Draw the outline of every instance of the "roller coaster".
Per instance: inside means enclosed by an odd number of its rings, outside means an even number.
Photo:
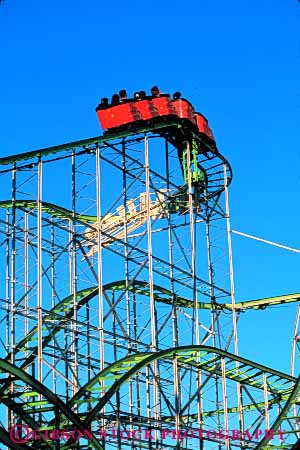
[[[0,302],[0,443],[2,449],[89,450],[133,449],[162,450],[249,450],[299,449],[300,445],[299,411],[300,395],[300,380],[298,372],[298,311],[293,338],[291,375],[239,355],[238,324],[240,315],[255,310],[261,315],[278,306],[294,307],[300,301],[300,293],[241,301],[235,300],[228,187],[233,179],[230,164],[219,151],[207,119],[177,92],[173,96],[162,94],[155,85],[148,96],[144,91],[136,92],[130,100],[125,90],[101,100],[96,110],[104,132],[101,136],[0,158],[1,195],[0,200],[0,260],[3,267]]]

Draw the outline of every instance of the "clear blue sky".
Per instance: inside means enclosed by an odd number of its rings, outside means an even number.
[[[94,110],[99,98],[125,87],[129,91],[148,89],[156,83],[165,91],[180,90],[210,120],[220,149],[233,165],[234,177],[231,192],[232,228],[300,248],[299,226],[300,216],[299,207],[300,167],[299,142],[299,3],[295,0],[212,1],[192,0],[186,2],[175,0],[136,1],[4,0],[0,7],[1,64],[0,79],[1,100],[0,115],[1,133],[0,156],[101,134]],[[236,273],[237,300],[242,300],[285,293],[300,292],[299,269],[300,256],[233,236]],[[273,327],[283,331],[276,332],[278,349],[269,354],[267,344],[257,357],[261,361],[287,369],[294,312],[290,309],[281,308],[269,312],[253,312],[242,318],[241,351],[245,356],[255,358],[263,331]],[[254,321],[261,333],[250,338]],[[270,352],[274,342],[273,336],[269,344]]]

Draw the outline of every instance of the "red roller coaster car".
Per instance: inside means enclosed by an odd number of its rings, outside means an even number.
[[[169,121],[179,121],[187,123],[191,126],[193,130],[207,138],[215,144],[215,141],[207,120],[202,114],[194,111],[194,108],[188,100],[181,98],[181,94],[177,92],[173,94],[173,99],[171,99],[169,94],[161,94],[159,90],[156,86],[151,89],[151,96],[147,96],[144,91],[136,92],[132,99],[127,99],[127,94],[125,90],[121,90],[118,94],[114,94],[110,104],[107,98],[102,98],[100,103],[96,109],[97,114],[101,127],[108,132],[114,132],[120,129],[132,128],[133,124],[138,128],[140,126],[150,122],[156,123]]]

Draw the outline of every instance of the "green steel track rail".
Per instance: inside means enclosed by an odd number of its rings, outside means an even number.
[[[55,394],[44,385],[40,383],[34,378],[26,372],[5,360],[0,359],[0,386],[6,386],[6,392],[1,394],[1,402],[14,411],[16,415],[22,419],[26,424],[34,429],[39,429],[38,425],[34,419],[39,415],[41,406],[45,407],[45,404],[48,404],[53,412],[59,414],[61,422],[66,420],[84,434],[86,429],[83,423],[73,411]],[[93,434],[89,440],[94,449],[99,450],[104,450]],[[15,389],[20,389],[19,397],[12,396],[9,387],[11,383],[16,384]],[[0,431],[0,440],[6,443],[8,435],[2,428]],[[45,444],[44,448],[55,449],[55,443]],[[31,390],[26,390],[20,387],[18,382],[25,384]],[[10,448],[19,448],[14,446],[10,441]],[[9,385],[7,382],[8,377],[10,381]],[[28,399],[36,399],[31,401]]]
[[[258,310],[264,309],[270,306],[274,306],[279,305],[296,302],[300,302],[300,293],[296,293],[294,294],[290,294],[273,297],[244,301],[235,303],[235,310],[240,311],[251,309]],[[170,290],[154,284],[154,298],[156,301],[172,305],[172,297],[174,302],[178,307],[193,308],[194,306],[194,301],[177,295],[172,294]],[[149,296],[149,285],[147,282],[139,281],[135,281],[128,289],[142,295]],[[218,303],[214,304],[206,302],[198,302],[198,309],[216,309],[220,310],[224,309],[228,310],[232,310],[232,306],[231,303]],[[113,290],[111,291],[125,290],[126,286],[125,280],[121,280],[104,285],[104,290]]]
[[[151,363],[158,360],[167,359],[171,360],[176,357],[179,363],[190,365],[207,372],[214,372],[221,376],[220,362],[223,358],[226,363],[226,378],[230,379],[243,385],[251,386],[263,391],[264,383],[261,378],[262,373],[266,376],[267,384],[273,395],[283,401],[287,399],[281,413],[274,423],[272,429],[276,430],[287,417],[288,413],[299,395],[300,387],[300,377],[297,379],[281,372],[266,367],[246,359],[212,347],[204,346],[184,346],[153,353],[144,353],[128,356],[110,365],[79,390],[69,403],[70,407],[80,407],[85,401],[85,397],[89,395],[89,405],[91,405],[90,395],[96,394],[95,401],[100,398],[101,391],[104,395],[88,413],[84,421],[85,426],[89,426],[116,392],[134,375]],[[263,439],[254,450],[267,450],[277,448],[272,445],[268,445],[268,439]],[[103,382],[106,388],[103,393]]]
[[[103,383],[105,383],[105,393],[93,409],[88,415],[84,422],[87,425],[91,423],[102,409],[106,403],[120,388],[124,384],[135,374],[152,362],[164,359],[171,360],[176,356],[179,363],[189,365],[208,373],[213,372],[221,376],[220,362],[223,357],[226,363],[226,378],[231,380],[263,391],[264,387],[264,383],[262,379],[262,373],[265,374],[269,388],[274,396],[278,396],[289,395],[292,390],[291,385],[295,386],[297,379],[291,376],[249,360],[232,354],[222,350],[207,346],[198,346],[194,345],[174,348],[152,353],[140,353],[128,356],[112,364],[97,375],[78,391],[76,395],[70,401],[69,406],[73,407],[85,402],[84,398],[87,394],[96,393],[95,401],[97,398],[97,391],[101,392]]]
[[[295,385],[289,397],[282,410],[274,422],[271,427],[272,430],[276,430],[280,428],[281,424],[288,418],[288,414],[290,413],[291,407],[295,402],[296,404],[298,397],[299,399],[300,387],[300,376],[299,376]],[[255,450],[267,450],[272,449],[270,448],[272,447],[267,445],[270,439],[262,439],[259,444],[255,447]],[[294,417],[289,417],[289,419],[294,421]]]
[[[47,321],[49,328],[43,327],[43,332],[48,331],[47,335],[43,336],[42,343],[44,349],[47,345],[59,331],[66,319],[71,319],[75,309],[72,306],[74,298],[73,294],[66,297],[49,311],[44,315],[43,322]],[[20,368],[24,369],[30,365],[35,360],[37,353],[37,345],[35,345],[36,339],[37,341],[38,328],[34,327],[16,346],[14,352],[15,359],[19,353],[27,352],[31,354],[25,359],[22,357],[22,363]],[[98,287],[90,287],[77,292],[77,308],[79,309],[89,302],[88,301],[98,294]],[[6,358],[8,362],[11,357],[11,352]],[[50,327],[49,320],[52,322],[52,327]],[[33,342],[33,346],[29,345]]]
[[[292,407],[298,400],[300,389],[300,380],[288,375],[216,348],[205,346],[184,346],[151,353],[140,353],[128,356],[110,365],[80,389],[67,405],[53,393],[24,370],[36,357],[37,345],[29,346],[36,341],[37,327],[35,327],[16,345],[15,356],[22,352],[30,353],[19,368],[8,362],[10,354],[5,359],[0,359],[0,393],[3,404],[10,408],[31,426],[36,424],[35,418],[42,409],[59,412],[61,420],[69,422],[83,432],[91,423],[111,398],[131,377],[151,363],[160,360],[171,360],[176,357],[180,364],[190,366],[208,373],[215,373],[221,376],[220,361],[226,361],[226,378],[244,385],[263,390],[264,386],[261,375],[265,374],[270,391],[275,397],[269,403],[285,402],[281,412],[271,427],[276,430],[287,419]],[[91,145],[106,145],[107,141],[116,140],[144,133],[156,133],[168,139],[167,133],[172,133],[172,128],[184,132],[185,126],[175,122],[171,122],[118,133],[95,137],[60,145],[0,158],[0,166],[13,165],[23,161],[38,159],[79,148],[86,152]],[[43,332],[49,331],[48,335],[43,336],[43,347],[48,344],[61,327],[63,321],[73,315],[73,295],[70,295],[57,304],[52,310],[47,311],[44,319],[50,320],[50,330],[43,328]],[[271,306],[300,301],[300,294],[285,295],[237,303],[236,310],[261,309]],[[85,224],[92,224],[96,222],[96,217],[88,215],[75,214],[70,210],[44,201],[41,210],[57,218],[76,220]],[[37,209],[37,202],[25,200],[0,201],[0,208],[18,207],[32,209]],[[82,307],[98,293],[98,287],[93,286],[77,293],[78,308]],[[159,286],[154,286],[154,297],[156,301],[172,305],[172,296],[169,290]],[[30,448],[24,445],[12,444],[7,431],[0,427],[0,441],[16,450]],[[148,283],[136,280],[130,289],[141,295],[149,295]],[[228,185],[232,178],[231,168],[227,160],[215,149],[206,145],[208,152],[222,161],[229,172]],[[85,405],[86,397],[89,397],[89,405],[95,404],[91,412],[87,410],[83,421],[71,408],[81,407]],[[9,386],[19,381],[29,387],[29,391],[19,391],[20,397],[10,395]],[[231,303],[212,305],[206,302],[199,302],[198,307],[204,309],[224,309],[231,310]],[[194,307],[194,302],[181,296],[173,296],[176,306],[190,308]],[[125,290],[125,284],[123,279],[103,286],[103,290]],[[275,449],[265,438],[256,446],[255,450]],[[89,444],[96,450],[104,449],[93,435]],[[201,137],[189,130],[191,137],[201,144]],[[245,405],[245,409],[252,409],[255,405]],[[45,443],[45,449],[54,447]],[[214,195],[218,195],[222,190],[218,190]],[[212,410],[206,415],[214,415]],[[16,384],[16,392],[20,386]],[[235,412],[236,408],[232,408],[231,412]],[[42,397],[43,401],[35,400]],[[106,390],[102,392],[104,384]],[[100,392],[104,394],[100,399]]]
[[[65,151],[72,150],[79,147],[84,148],[90,145],[106,143],[107,141],[120,139],[126,137],[134,136],[138,134],[147,133],[153,133],[170,129],[184,130],[184,126],[176,122],[165,122],[167,123],[156,124],[139,128],[134,130],[128,130],[113,134],[107,134],[72,142],[26,152],[0,158],[0,165],[7,165],[36,158],[41,158],[47,156],[56,154]],[[222,160],[226,164],[232,174],[232,171],[229,163],[216,148],[206,144],[208,149]],[[200,136],[194,132],[189,131],[194,139],[200,140]]]
[[[236,310],[258,309],[264,309],[270,306],[281,305],[300,301],[300,293],[293,293],[284,295],[240,302],[235,305]],[[72,211],[48,202],[42,202],[42,211],[51,215],[51,216],[63,219],[74,219],[85,224],[95,223],[97,219],[96,216],[75,214],[75,217]],[[20,200],[10,201],[0,201],[0,208],[9,208],[14,206],[20,208],[27,208],[32,210],[36,210],[38,206],[37,202],[26,200]],[[156,295],[156,300],[160,302],[171,304],[171,300],[172,295],[170,291],[162,287],[155,285]],[[231,303],[217,303],[213,307],[211,303],[203,302],[198,302],[198,308],[203,309],[224,309],[231,310],[232,308]],[[147,288],[147,283],[140,281],[135,281],[133,286],[130,288],[136,292],[145,295],[149,295]],[[194,304],[193,301],[177,295],[174,297],[177,305],[183,307],[192,308]],[[125,289],[125,281],[121,280],[104,285],[106,290],[120,290]]]
[[[213,198],[218,199],[221,193],[224,189],[224,185],[218,184],[215,179],[210,189],[210,182],[205,169],[202,165],[203,161],[211,161],[218,158],[220,164],[225,164],[227,172],[227,186],[232,182],[232,170],[230,164],[218,150],[215,146],[212,146],[205,142],[201,136],[194,131],[193,127],[189,127],[186,123],[179,123],[173,120],[173,122],[141,126],[135,129],[114,133],[107,133],[104,135],[64,144],[36,150],[0,158],[0,166],[15,165],[20,162],[31,160],[36,158],[39,160],[45,157],[63,152],[74,150],[76,148],[83,149],[78,153],[84,153],[94,151],[89,146],[96,145],[105,146],[107,142],[149,133],[163,137],[173,144],[177,148],[179,160],[184,178],[186,169],[184,165],[181,148],[186,142],[190,142],[194,159],[192,164],[198,167],[195,171],[201,172],[205,172],[204,178],[208,181],[208,188],[206,194],[206,200]],[[202,162],[197,160],[199,155],[202,155]],[[29,166],[36,163],[30,161]],[[2,171],[7,173],[7,168]],[[214,172],[212,174],[214,179]]]
[[[222,358],[226,360],[226,377],[234,381],[263,390],[264,385],[260,374],[266,373],[268,386],[275,397],[275,402],[277,397],[282,401],[288,399],[281,414],[274,425],[278,426],[285,420],[287,413],[294,402],[299,392],[300,382],[293,377],[248,360],[214,348],[205,346],[186,346],[153,353],[143,353],[129,356],[111,365],[105,369],[79,390],[66,407],[68,411],[75,406],[79,407],[86,402],[85,397],[89,396],[88,404],[97,403],[91,412],[87,413],[85,420],[81,423],[85,427],[89,426],[91,422],[97,415],[109,400],[118,390],[125,383],[135,374],[145,366],[156,360],[165,359],[171,360],[176,356],[180,363],[189,365],[207,372],[214,372],[222,375],[219,366]],[[9,369],[12,374],[25,382],[30,381],[30,386],[34,389],[33,396],[38,392],[43,392],[37,386],[36,381],[21,369],[11,365],[6,361],[0,359],[0,368]],[[56,305],[56,313],[66,308],[70,315],[70,297]],[[99,402],[99,394],[103,381],[105,385],[105,394]],[[95,294],[95,288],[81,292],[87,292],[85,298]],[[53,393],[54,397],[45,396],[55,405],[56,397]],[[9,384],[6,380],[3,385],[7,391]],[[258,449],[275,448],[272,446],[266,447],[261,445]],[[16,346],[20,348],[25,344],[24,340]],[[2,388],[2,401],[5,395]],[[90,399],[92,394],[97,396]],[[37,402],[38,407],[42,406]],[[97,449],[101,449],[98,444]]]
[[[73,213],[72,211],[52,203],[46,202],[42,202],[41,208],[43,212],[48,214],[55,218],[64,219],[71,219],[75,220],[84,224],[92,224],[96,222],[97,218],[96,216]],[[24,200],[14,200],[16,201],[8,200],[0,201],[0,208],[6,209],[14,207],[21,208],[26,208],[30,210],[38,210],[38,204],[36,201]]]
[[[135,130],[133,131],[126,131],[114,134],[97,136],[81,140],[49,147],[37,150],[29,151],[0,158],[0,165],[7,165],[36,158],[41,158],[47,156],[56,154],[65,151],[72,150],[78,147],[84,148],[90,145],[104,143],[110,140],[114,140],[136,135],[137,131]],[[161,129],[172,127],[181,128],[181,124],[170,122],[172,123],[167,123],[138,129],[138,134],[139,133],[155,132],[156,130]],[[224,158],[224,162],[228,163],[227,162]]]
[[[71,319],[74,311],[73,306],[74,294],[68,296],[44,314],[43,322],[47,321],[48,328],[43,327],[43,332],[49,332],[43,338],[42,344],[44,349],[57,333],[58,333],[66,319]],[[36,341],[38,329],[35,327],[16,345],[14,353],[16,360],[18,357],[18,353],[26,352],[31,354],[25,359],[22,356],[22,363],[21,368],[27,368],[35,358],[37,353],[37,348]],[[254,309],[258,310],[269,306],[280,305],[284,302],[296,302],[300,300],[300,294],[288,295],[236,303],[236,310]],[[85,305],[98,294],[98,287],[95,285],[77,292],[77,308],[79,309]],[[172,294],[169,290],[154,284],[154,300],[166,304],[172,305],[172,298]],[[138,294],[149,296],[148,282],[136,281],[127,289]],[[121,291],[126,289],[125,279],[103,285],[103,291]],[[214,305],[206,302],[198,302],[198,309],[224,309],[231,310],[231,304],[218,304]],[[186,308],[194,308],[194,301],[175,295],[173,298],[176,306]],[[12,354],[8,354],[6,361],[10,360]],[[35,345],[30,346],[31,342]]]
[[[236,310],[257,309],[264,309],[269,306],[281,305],[300,301],[300,293],[296,293],[278,296],[235,303]],[[74,215],[72,211],[48,202],[42,202],[42,211],[51,215],[51,216],[63,219],[74,219],[85,224],[91,224],[95,223],[97,219],[96,216],[76,214]],[[8,201],[0,201],[0,208],[9,208],[14,206],[20,208],[27,208],[32,210],[36,210],[38,206],[37,202],[26,200],[17,200],[14,202],[10,200]],[[170,304],[171,292],[166,289],[159,286],[155,286],[156,292],[156,300],[162,302]],[[136,281],[131,289],[133,289],[138,293],[145,295],[150,295],[147,291],[147,283]],[[178,306],[192,308],[194,304],[194,301],[179,296],[175,296],[175,300]],[[125,288],[125,281],[117,281],[106,285],[104,289],[111,290],[121,290]],[[231,303],[219,304],[214,305],[214,309],[226,309],[231,310],[232,308]],[[212,304],[205,302],[198,302],[198,308],[203,309],[212,309]]]

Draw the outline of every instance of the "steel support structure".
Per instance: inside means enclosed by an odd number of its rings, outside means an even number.
[[[242,310],[299,301],[299,294],[240,303],[235,300],[228,189],[232,177],[230,165],[220,153],[176,124],[166,124],[136,132],[108,135],[0,159],[0,259],[3,269],[0,300],[0,440],[4,448],[81,449],[144,449],[209,450],[289,448],[297,439],[298,428],[297,405],[299,382],[297,374],[289,375],[242,358],[238,349],[238,318]],[[275,425],[274,436],[261,433]],[[17,423],[20,427],[19,435],[11,433]],[[281,436],[283,423],[287,434]]]

